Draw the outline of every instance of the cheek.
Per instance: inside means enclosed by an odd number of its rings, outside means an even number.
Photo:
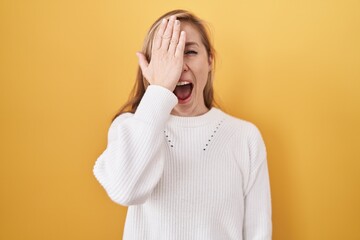
[[[198,84],[202,91],[204,89],[207,82],[209,73],[209,69],[207,63],[208,62],[204,62],[198,70],[197,75]]]
[[[203,71],[200,73],[199,74],[197,80],[196,89],[197,95],[202,96],[203,96],[203,94],[205,87],[207,83],[207,80],[208,74],[207,74]],[[200,74],[201,76],[201,77],[199,76]]]

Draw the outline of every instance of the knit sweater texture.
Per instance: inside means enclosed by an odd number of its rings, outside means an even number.
[[[254,124],[231,116],[214,107],[203,115],[192,117],[174,116],[170,114],[177,103],[177,98],[173,93],[163,87],[151,85],[147,89],[135,113],[123,113],[113,121],[109,129],[107,147],[97,160],[94,167],[94,174],[109,196],[115,202],[128,207],[123,239],[128,240],[257,240],[270,240],[272,235],[271,207],[270,188],[265,146],[260,133]]]

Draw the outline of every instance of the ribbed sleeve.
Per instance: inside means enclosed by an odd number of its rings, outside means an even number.
[[[244,240],[271,240],[272,236],[272,222],[271,201],[268,168],[265,145],[260,133],[254,125],[250,132],[248,145],[250,154],[249,159],[249,171],[248,180],[245,192],[244,207],[245,207],[244,218]]]
[[[160,147],[162,141],[159,137],[163,131],[166,120],[169,118],[171,110],[177,104],[177,98],[173,93],[166,89],[159,86],[149,86],[135,114],[124,114],[115,119],[111,125],[109,131],[107,148],[96,161],[93,171],[97,179],[107,192],[110,198],[115,202],[124,205],[140,204],[146,201],[162,175],[164,160],[163,152]]]
[[[252,186],[249,192],[245,198],[244,207],[245,205],[244,224],[244,240],[271,240],[272,238],[271,203],[269,181],[267,163],[265,160],[253,174],[252,178],[254,178]]]

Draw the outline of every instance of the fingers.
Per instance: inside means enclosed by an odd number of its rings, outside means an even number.
[[[169,43],[171,39],[174,25],[176,18],[175,16],[171,16],[167,25],[165,31],[162,36],[161,48],[165,50],[168,50],[169,46]]]
[[[175,57],[179,57],[183,56],[185,48],[186,36],[186,35],[185,31],[182,31],[180,35],[178,43],[176,47],[175,56]]]
[[[167,19],[163,18],[161,23],[157,32],[154,39],[153,46],[153,50],[159,49],[161,47],[162,39],[164,33],[168,22]]]
[[[144,72],[148,66],[149,65],[144,54],[140,53],[141,52],[136,52],[137,58],[138,56],[139,65],[143,73],[144,73]]]
[[[175,20],[175,24],[174,25],[171,39],[169,48],[169,52],[174,53],[175,53],[175,50],[178,44],[180,32],[180,22],[179,20]]]
[[[184,31],[180,34],[181,29],[179,20],[176,20],[176,16],[171,16],[169,20],[163,19],[154,37],[151,55],[151,61],[148,62],[144,54],[139,52],[135,53],[138,57],[140,68],[145,79],[151,84],[159,85],[167,88],[172,91],[173,91],[181,75],[183,66],[183,60],[185,45],[185,40],[186,36]]]

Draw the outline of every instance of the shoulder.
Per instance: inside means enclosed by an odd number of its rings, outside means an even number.
[[[124,112],[126,113],[123,113],[119,115],[114,119],[113,120],[110,124],[109,131],[111,131],[115,128],[117,128],[117,127],[125,122],[133,116],[135,114],[128,112]]]
[[[258,127],[253,123],[249,121],[235,117],[225,113],[223,113],[225,117],[226,126],[226,131],[231,132],[231,138],[228,139],[228,145],[233,153],[234,153],[237,159],[239,159],[243,156],[248,156],[248,160],[251,168],[256,169],[259,165],[266,160],[266,147],[261,133]]]
[[[262,155],[266,153],[266,149],[264,141],[261,133],[258,127],[253,123],[249,121],[242,119],[238,118],[223,112],[220,110],[224,116],[224,129],[229,137],[228,142],[234,151],[238,151],[243,152],[245,147],[253,156],[258,155]]]
[[[110,123],[110,126],[108,132],[108,140],[111,140],[116,139],[117,135],[117,130],[119,127],[120,126],[134,115],[135,114],[127,112],[119,115]]]
[[[111,126],[116,125],[120,123],[133,116],[134,114],[130,112],[127,112],[123,113],[119,115],[111,122]]]
[[[217,109],[220,112],[218,113],[223,115],[224,123],[227,129],[231,131],[235,138],[238,137],[245,137],[249,139],[257,138],[261,138],[261,134],[259,128],[253,123],[247,120],[242,119],[231,115],[222,111],[223,110]]]

